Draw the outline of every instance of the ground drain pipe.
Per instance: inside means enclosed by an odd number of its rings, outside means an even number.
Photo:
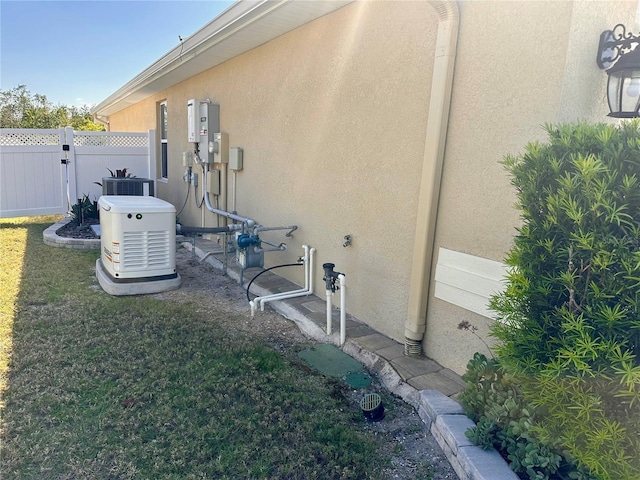
[[[304,288],[287,292],[282,292],[255,298],[249,302],[251,309],[251,316],[253,316],[259,304],[261,311],[264,311],[264,304],[271,301],[281,300],[303,296],[311,294],[313,291],[313,261],[315,250],[316,249],[303,244],[304,255],[302,259],[305,269],[305,283]]]
[[[233,231],[237,231],[242,229],[242,224],[232,224],[220,227],[198,227],[184,226],[180,224],[176,224],[176,233],[180,234],[189,235],[204,234],[227,233]]]
[[[327,335],[332,335],[332,303],[331,298],[336,289],[340,289],[340,346],[344,345],[346,338],[346,278],[344,274],[333,270],[335,266],[333,263],[324,263],[323,267],[325,274],[323,278],[326,284],[326,308],[327,330]],[[336,279],[339,283],[339,287],[336,287]]]
[[[232,224],[220,227],[198,227],[184,226],[178,223],[176,225],[176,233],[191,236],[193,237],[192,246],[193,244],[192,253],[193,258],[195,258],[195,239],[198,234],[224,234],[242,229],[242,224]],[[224,269],[224,273],[226,276],[226,241],[224,254],[225,256]],[[213,252],[209,252],[199,261],[203,262],[208,256],[213,255]]]

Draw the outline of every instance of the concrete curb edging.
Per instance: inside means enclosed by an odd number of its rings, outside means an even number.
[[[461,405],[437,390],[418,390],[404,382],[388,361],[362,347],[355,341],[348,338],[342,348],[344,352],[350,355],[377,373],[387,389],[417,409],[419,415],[439,445],[460,480],[519,480],[518,476],[510,469],[507,463],[495,449],[487,451],[473,444],[465,435],[466,430],[476,425],[466,415]],[[305,335],[317,341],[332,343],[339,347],[339,338],[337,334],[330,336],[284,301],[275,301],[270,303],[273,309],[296,324]],[[254,294],[265,295],[272,293],[254,283],[252,290]],[[205,261],[215,268],[222,269],[222,262],[209,256]],[[239,275],[230,269],[227,274],[235,280],[239,280]],[[182,246],[193,252],[193,245],[185,241]],[[201,258],[205,256],[204,252],[196,247],[196,255]]]
[[[56,231],[71,221],[71,218],[65,218],[44,230],[43,235],[43,240],[46,245],[54,247],[76,249],[82,250],[93,249],[100,249],[101,246],[100,239],[87,239],[69,238],[61,237],[56,234]]]
[[[438,391],[434,390],[421,390],[419,394],[419,402],[418,413],[440,446],[460,480],[518,480],[518,476],[510,469],[506,462],[495,449],[484,450],[472,443],[465,435],[466,430],[475,426],[474,422],[466,416],[461,405]]]

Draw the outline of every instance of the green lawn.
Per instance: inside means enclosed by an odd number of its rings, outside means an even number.
[[[237,332],[229,332],[216,325],[216,320],[186,305],[150,297],[114,297],[106,294],[97,286],[92,268],[99,252],[50,248],[42,243],[42,233],[56,218],[0,220],[0,446],[0,469],[3,478],[114,479],[204,478],[227,479],[271,478],[303,479],[378,478],[385,461],[375,436],[355,427],[363,420],[335,392],[335,384],[301,366],[293,354],[284,356],[262,343]]]

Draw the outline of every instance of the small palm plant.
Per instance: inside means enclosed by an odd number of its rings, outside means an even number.
[[[131,176],[131,174],[127,173],[127,168],[120,169],[116,169],[116,171],[115,172],[107,167],[107,170],[110,172],[111,178],[136,178]],[[102,187],[102,183],[100,182],[93,182],[93,183],[98,185]]]
[[[79,226],[85,224],[95,223],[99,218],[99,212],[97,202],[92,200],[85,194],[82,199],[78,199],[76,204],[71,207],[71,222]]]

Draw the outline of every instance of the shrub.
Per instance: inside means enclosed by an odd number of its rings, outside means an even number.
[[[511,381],[497,359],[489,359],[477,352],[467,366],[467,372],[463,375],[466,385],[460,399],[468,416],[476,422],[476,426],[466,432],[467,437],[477,445],[485,449],[495,448],[507,461],[514,472],[524,479],[538,480],[558,478],[588,479],[588,475],[577,467],[571,458],[567,456],[559,442],[555,439],[544,443],[536,439],[533,434],[534,426],[541,417],[539,409],[523,396],[516,384]]]
[[[85,194],[82,199],[78,199],[77,203],[71,207],[71,221],[77,225],[81,225],[90,221],[99,219],[99,211],[96,202],[89,199],[88,195]]]
[[[107,166],[107,170],[109,171],[111,179],[112,178],[136,178],[134,177],[136,176],[132,177],[130,173],[127,173],[127,168],[120,169],[116,169],[115,172],[109,168]],[[100,186],[101,187],[103,186],[101,182],[94,181],[93,183]]]
[[[640,123],[630,122],[620,126],[579,124],[546,127],[550,142],[528,144],[523,155],[506,157],[503,162],[517,191],[517,205],[523,222],[506,261],[511,267],[505,292],[493,298],[491,306],[498,314],[491,333],[498,339],[496,354],[525,397],[542,416],[530,428],[532,437],[546,445],[559,440],[561,447],[596,479],[640,479],[640,275]]]

